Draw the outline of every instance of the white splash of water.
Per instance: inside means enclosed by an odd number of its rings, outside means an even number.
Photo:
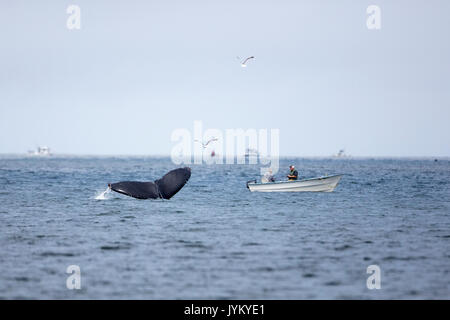
[[[110,192],[110,188],[108,187],[107,189],[97,196],[96,197],[95,199],[98,200],[106,200],[108,199],[106,195]]]

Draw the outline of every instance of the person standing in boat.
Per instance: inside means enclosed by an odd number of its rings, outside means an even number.
[[[294,168],[296,167],[292,165],[288,168],[290,168],[290,172],[288,176],[287,176],[289,181],[297,180],[298,178],[298,171]]]

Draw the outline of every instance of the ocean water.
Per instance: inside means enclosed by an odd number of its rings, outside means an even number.
[[[62,157],[34,158],[1,156],[0,164],[0,298],[11,299],[330,299],[450,299],[450,160],[442,159],[436,162],[431,159],[282,159],[279,179],[286,175],[288,164],[296,164],[302,177],[312,177],[327,174],[345,174],[334,193],[251,193],[246,189],[245,182],[258,176],[259,165],[192,165],[192,178],[172,200],[138,200],[115,193],[107,193],[102,201],[95,199],[106,189],[107,183],[125,180],[155,180],[176,166],[167,158],[133,157]],[[66,286],[68,265],[78,265],[81,271],[81,290],[69,290]],[[381,289],[369,290],[366,285],[368,265],[379,265],[381,272]]]

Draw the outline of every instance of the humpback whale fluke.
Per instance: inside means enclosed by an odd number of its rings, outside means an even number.
[[[187,182],[191,175],[191,169],[188,167],[175,169],[169,172],[160,179],[153,182],[125,181],[114,183],[109,183],[108,185],[110,189],[116,192],[139,199],[155,199],[160,198],[165,199],[169,199],[175,195]]]

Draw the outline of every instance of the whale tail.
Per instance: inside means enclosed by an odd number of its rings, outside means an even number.
[[[160,179],[153,182],[125,181],[107,184],[111,190],[129,196],[139,199],[158,199],[156,198],[168,199],[172,198],[187,182],[191,175],[191,169],[188,167],[175,169],[169,172]]]
[[[159,191],[160,197],[165,199],[169,199],[175,195],[188,181],[191,175],[191,169],[187,167],[183,168],[179,168],[171,171],[165,175],[160,179],[155,181]]]

